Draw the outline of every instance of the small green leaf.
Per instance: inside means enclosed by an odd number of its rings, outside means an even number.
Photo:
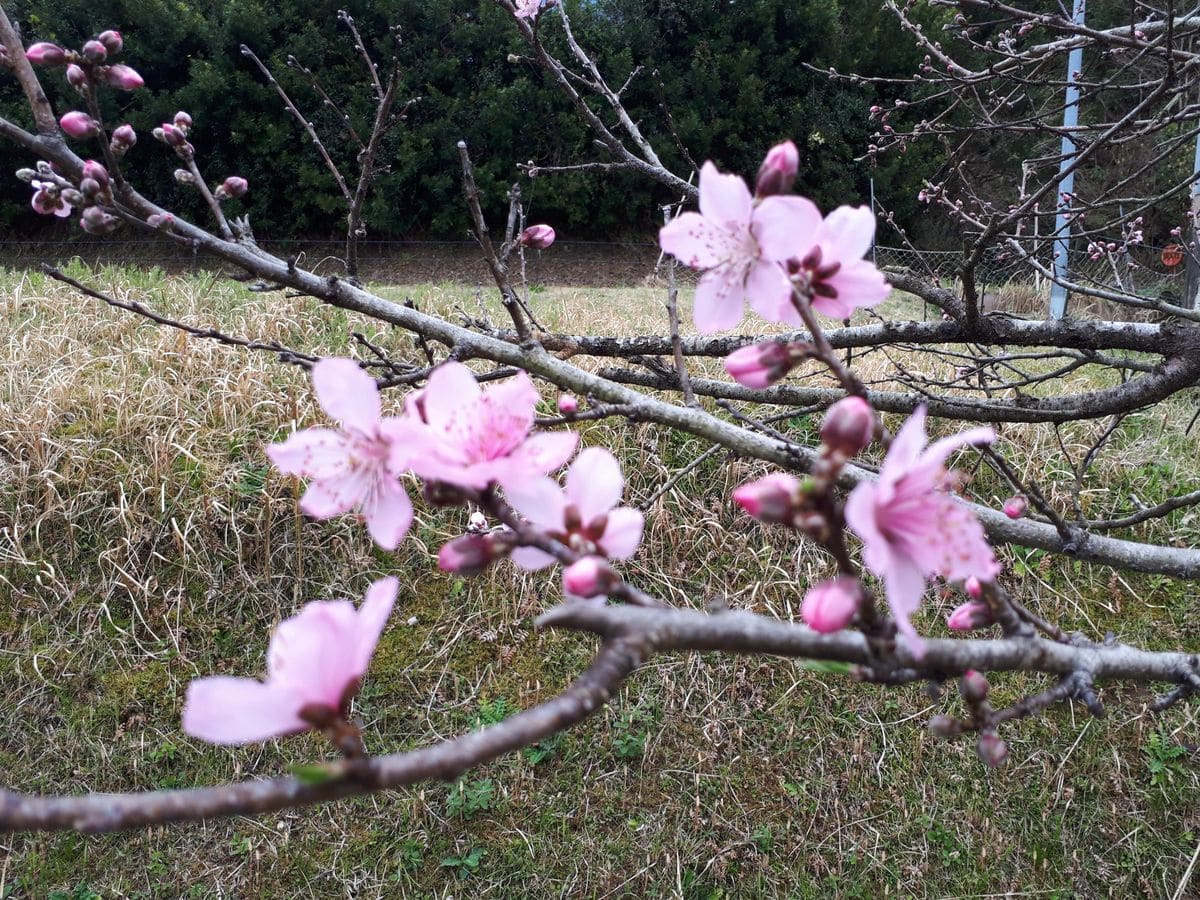
[[[326,766],[311,764],[299,764],[289,767],[289,772],[302,783],[310,786],[321,785],[336,779],[337,775]]]
[[[846,675],[852,674],[852,664],[833,661],[813,660],[805,660],[800,663],[801,667],[810,671],[829,674]]]

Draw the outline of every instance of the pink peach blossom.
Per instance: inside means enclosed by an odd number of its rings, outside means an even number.
[[[420,451],[414,427],[402,418],[383,418],[376,382],[351,359],[323,359],[314,366],[311,374],[318,401],[324,411],[342,424],[342,430],[314,427],[297,432],[284,442],[267,447],[267,455],[281,472],[312,479],[300,503],[302,511],[316,519],[327,519],[359,508],[375,543],[387,550],[395,549],[406,533],[412,521],[412,505],[397,476],[406,469],[409,455]]]
[[[820,212],[808,199],[792,196],[770,196],[756,204],[744,180],[733,174],[721,174],[711,162],[705,162],[700,175],[700,212],[684,212],[660,230],[660,246],[689,267],[705,270],[695,291],[693,317],[698,331],[707,334],[735,327],[741,321],[747,298],[756,312],[769,321],[799,325],[799,316],[791,302],[792,286],[780,264],[811,242],[820,224]]]
[[[614,455],[606,449],[593,447],[583,450],[567,472],[565,490],[550,478],[541,478],[508,488],[507,493],[512,506],[532,523],[577,552],[625,561],[634,555],[641,540],[644,523],[643,513],[629,507],[618,507],[623,491],[624,481],[620,466]],[[514,562],[523,568],[535,570],[554,564],[555,558],[533,547],[518,547],[511,554]]]
[[[523,372],[505,381],[482,390],[468,366],[449,361],[435,369],[423,391],[410,395],[406,402],[407,418],[418,425],[426,450],[411,459],[412,470],[424,478],[471,490],[482,490],[495,482],[507,488],[543,476],[563,465],[574,451],[578,436],[568,432],[547,432],[531,435],[539,393],[528,375]]]
[[[977,518],[949,492],[951,478],[944,462],[953,451],[966,445],[990,443],[996,436],[990,427],[974,428],[926,446],[924,405],[919,407],[896,435],[880,469],[878,482],[857,485],[846,502],[845,520],[863,542],[865,566],[884,582],[887,598],[898,625],[914,654],[923,655],[924,646],[909,619],[919,606],[927,578],[935,575],[959,583],[973,576],[983,581],[990,581],[999,573],[999,566]]]
[[[526,18],[533,19],[537,16],[540,6],[540,0],[516,0],[515,5],[515,14],[516,18]]]
[[[869,261],[862,258],[873,242],[876,224],[874,215],[868,207],[840,206],[821,221],[810,244],[798,250],[786,267],[792,280],[810,295],[813,309],[832,318],[842,319],[850,317],[854,309],[875,306],[892,290],[881,272]]]
[[[35,191],[31,199],[32,208],[40,214],[61,217],[68,217],[72,211],[72,205],[62,198],[60,190],[51,182],[35,180],[31,183]]]
[[[273,633],[268,650],[266,681],[224,675],[194,679],[188,686],[182,717],[183,730],[191,736],[215,744],[244,744],[307,730],[314,719],[333,716],[344,718],[394,605],[398,587],[398,579],[391,577],[374,582],[359,609],[348,601],[317,601],[306,604],[298,614],[282,622]]]

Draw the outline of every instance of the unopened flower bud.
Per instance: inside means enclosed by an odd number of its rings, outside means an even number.
[[[136,132],[130,124],[127,123],[120,126],[113,131],[110,141],[110,150],[117,156],[123,156],[131,148],[136,144],[137,140]]]
[[[40,177],[37,170],[28,168],[21,168],[16,171],[16,176],[19,180],[29,183]]]
[[[92,39],[86,42],[82,48],[82,54],[87,61],[96,64],[104,62],[108,54],[107,48],[100,41]]]
[[[134,69],[126,65],[119,64],[108,67],[105,73],[105,79],[111,86],[124,91],[132,91],[143,87],[145,83],[141,75]]]
[[[976,750],[981,760],[990,768],[998,768],[1007,760],[1008,750],[1006,743],[993,732],[986,732],[979,737]]]
[[[66,70],[66,78],[69,84],[78,89],[82,89],[88,82],[87,74],[83,68],[75,64],[69,64]]]
[[[26,51],[26,58],[32,63],[38,65],[59,65],[66,61],[66,51],[57,45],[49,42],[37,42],[29,47]]]
[[[79,189],[84,196],[92,200],[101,193],[101,185],[96,179],[84,177],[80,182]]]
[[[84,179],[93,179],[98,182],[102,188],[107,188],[110,181],[109,174],[106,168],[100,162],[93,160],[87,160],[83,167],[82,174]]]
[[[108,233],[115,229],[119,223],[118,219],[97,206],[92,206],[84,210],[81,216],[80,223],[82,228],[89,233],[98,235]]]
[[[793,476],[783,473],[776,473],[740,486],[732,494],[734,501],[752,517],[769,524],[792,524],[801,507],[803,498],[802,483]]]
[[[969,576],[964,583],[964,590],[971,599],[978,600],[983,597],[983,588],[979,579],[974,576]]]
[[[193,124],[193,120],[189,113],[181,110],[176,112],[173,118],[173,123],[176,127],[186,131],[191,128]]]
[[[973,669],[965,672],[961,678],[959,686],[960,693],[964,700],[972,704],[978,704],[987,698],[989,685],[984,675]]]
[[[789,192],[794,184],[798,170],[799,156],[796,145],[791,141],[784,141],[769,150],[758,172],[755,187],[756,196],[760,198]]]
[[[172,214],[159,214],[155,213],[150,215],[146,221],[152,227],[160,230],[167,231],[173,226],[174,218]]]
[[[564,415],[573,415],[578,411],[579,405],[577,398],[573,395],[564,393],[559,395],[557,402],[557,407],[559,412]]]
[[[194,175],[186,169],[179,168],[179,169],[174,170],[173,175],[177,182],[184,185],[194,185],[196,182]]]
[[[103,32],[98,35],[97,40],[106,48],[108,52],[114,55],[119,54],[123,48],[123,40],[121,35],[118,31],[109,29]]]
[[[65,114],[60,118],[59,123],[63,131],[72,138],[81,139],[95,136],[99,131],[98,125],[87,113],[80,111],[73,111]]]
[[[930,732],[935,736],[941,738],[949,738],[953,737],[959,733],[956,721],[951,717],[943,714],[939,714],[931,718],[928,724]]]
[[[839,452],[850,459],[871,443],[874,434],[875,422],[874,411],[867,401],[857,396],[848,396],[834,404],[827,412],[821,425],[821,440],[830,451]]]
[[[740,348],[727,356],[724,362],[725,369],[738,383],[753,389],[760,389],[768,387],[786,376],[801,358],[793,346],[775,341],[766,341]]]
[[[994,623],[994,619],[991,609],[988,604],[981,601],[971,600],[957,607],[950,615],[947,620],[947,625],[952,631],[966,632],[986,627]]]
[[[551,226],[544,224],[535,224],[524,229],[518,239],[519,244],[535,249],[546,249],[554,243],[556,236],[555,230]]]
[[[439,552],[438,563],[440,569],[467,577],[478,575],[497,559],[505,555],[506,546],[489,534],[466,534],[454,539],[443,546]]]
[[[165,123],[153,131],[155,138],[172,147],[182,147],[186,142],[186,136],[181,130],[171,123]]]
[[[563,574],[563,586],[566,593],[573,596],[586,599],[606,594],[617,582],[616,574],[603,559],[593,556],[586,556],[565,568]]]
[[[71,188],[65,188],[60,191],[60,196],[63,201],[73,207],[79,207],[83,205],[85,199],[82,193],[78,190]]]
[[[244,195],[248,189],[248,183],[246,179],[239,176],[230,176],[223,181],[214,192],[217,199],[221,200],[229,198],[238,198]]]
[[[815,631],[822,633],[831,633],[845,628],[857,613],[861,599],[861,588],[855,579],[843,576],[826,582],[822,582],[807,592],[802,603],[801,614],[806,624]]]
[[[1027,501],[1025,497],[1021,495],[1015,495],[1006,500],[1003,505],[1003,511],[1005,515],[1011,519],[1019,519],[1025,514],[1027,507]]]

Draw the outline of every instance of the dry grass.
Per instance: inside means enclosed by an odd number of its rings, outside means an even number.
[[[636,676],[615,705],[548,748],[544,761],[514,756],[472,774],[459,792],[441,784],[274,816],[107,837],[0,836],[0,897],[198,897],[389,896],[588,897],[1171,896],[1200,837],[1193,758],[1170,749],[1200,742],[1192,708],[1157,717],[1140,714],[1143,691],[1109,691],[1113,717],[1097,722],[1070,708],[1011,730],[1012,762],[1000,775],[986,775],[968,745],[933,741],[920,726],[934,709],[952,709],[952,697],[931,701],[917,688],[883,691],[785,661],[707,656],[663,657]],[[376,553],[352,522],[307,523],[296,515],[296,487],[265,469],[262,445],[317,415],[302,373],[263,355],[227,350],[149,326],[35,277],[4,275],[1,297],[0,466],[0,760],[10,785],[34,792],[200,784],[279,771],[326,752],[308,737],[232,752],[189,742],[177,727],[183,688],[197,673],[258,673],[270,626],[314,596],[357,596],[380,573],[399,575],[403,594],[359,704],[372,750],[416,747],[531,703],[563,685],[589,657],[588,640],[533,631],[530,620],[557,596],[555,575],[519,575],[506,565],[470,583],[436,573],[430,554],[462,525],[460,512],[418,510],[417,526],[397,554]],[[714,597],[785,617],[795,615],[802,585],[827,569],[820,554],[734,514],[724,497],[758,467],[713,456],[648,511],[647,544],[629,569],[639,584],[679,604]],[[1194,591],[1162,579],[1125,576],[1028,551],[1007,552],[1014,591],[1066,625],[1159,646],[1198,646]],[[345,353],[352,327],[405,355],[408,338],[304,301],[264,297],[210,281],[107,271],[98,280],[189,319],[323,353]],[[1197,439],[1184,436],[1188,407],[1182,400],[1134,417],[1089,482],[1082,500],[1093,510],[1157,499],[1198,482]],[[548,289],[533,293],[538,314],[552,326],[595,333],[658,329],[662,294],[653,290]],[[618,421],[588,426],[584,440],[610,446],[625,459],[634,503],[704,449],[696,440]],[[1016,460],[1066,503],[1071,483],[1052,428],[1006,427]],[[427,309],[477,309],[471,289],[423,285],[403,290]],[[1196,513],[1182,512],[1140,534],[1194,544],[1200,531]],[[1064,427],[1063,442],[1077,454],[1101,424]],[[922,624],[932,632],[951,601],[935,598]],[[868,378],[887,377],[880,354],[862,360]],[[996,683],[1001,698],[1030,686],[1015,677]],[[1000,488],[982,473],[973,486],[985,500]],[[476,870],[446,863],[479,850]],[[934,357],[912,357],[911,367],[946,367]],[[788,426],[802,439],[814,424],[803,419]]]

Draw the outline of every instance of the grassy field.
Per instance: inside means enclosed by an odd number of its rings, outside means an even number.
[[[1013,897],[1200,896],[1181,884],[1200,842],[1197,708],[1145,714],[1146,690],[1108,688],[1105,721],[1072,707],[1007,729],[1012,755],[1007,768],[988,774],[968,744],[933,740],[923,722],[955,700],[932,700],[920,689],[864,686],[784,660],[695,655],[658,658],[636,675],[609,708],[559,739],[473,772],[466,779],[276,815],[108,836],[0,835],[0,898],[187,897]],[[556,574],[519,574],[506,564],[466,583],[437,572],[431,554],[464,525],[463,512],[419,509],[413,532],[394,555],[373,550],[364,529],[347,520],[307,523],[296,512],[297,485],[266,469],[263,445],[318,417],[303,373],[270,357],[201,342],[101,306],[39,276],[0,275],[0,781],[24,791],[60,792],[189,786],[279,772],[327,752],[308,736],[235,751],[190,742],[178,727],[184,687],[197,674],[259,674],[270,627],[309,598],[360,597],[373,577],[398,575],[402,594],[358,705],[372,751],[412,748],[499,719],[556,691],[587,662],[593,641],[533,630],[532,619],[559,596]],[[647,543],[627,569],[637,584],[679,605],[725,593],[731,605],[794,617],[804,585],[829,567],[818,551],[738,515],[727,493],[760,468],[714,454],[647,511]],[[1023,600],[1066,626],[1159,647],[1200,648],[1195,586],[1005,548],[1006,582]],[[305,300],[258,295],[220,282],[106,271],[95,282],[189,320],[322,353],[347,353],[353,329],[406,356],[412,339]],[[1135,495],[1147,504],[1200,483],[1200,441],[1182,434],[1196,402],[1194,394],[1130,419],[1084,489],[1082,502],[1098,513]],[[660,327],[661,293],[647,289],[545,289],[533,293],[536,312],[551,326],[596,332]],[[697,440],[619,421],[583,430],[624,458],[635,505],[705,448]],[[1005,426],[1005,449],[1065,502],[1071,477],[1051,428]],[[479,311],[474,289],[426,285],[380,290],[429,309]],[[1200,514],[1184,510],[1133,535],[1194,545],[1200,540]],[[918,626],[937,634],[952,600],[933,597]],[[1080,449],[1104,422],[1063,428],[1066,449]],[[1031,687],[1029,678],[995,678],[1000,699]],[[994,503],[1002,490],[980,473],[972,489]],[[816,424],[803,419],[788,426],[802,439]]]

